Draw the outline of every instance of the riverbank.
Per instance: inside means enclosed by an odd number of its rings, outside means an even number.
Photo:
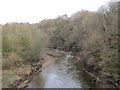
[[[99,88],[105,88],[103,87],[108,88],[119,88],[120,86],[119,87],[119,82],[118,75],[113,73],[112,75],[107,74],[109,73],[104,73],[102,72],[102,68],[100,67],[99,66],[98,62],[102,61],[101,57],[93,54],[94,53],[90,53],[90,50],[85,50],[87,51],[83,50],[85,51],[78,52],[75,54],[74,54],[76,58],[78,61],[77,63],[81,63],[81,61],[83,65],[82,67],[84,71],[90,75],[93,79],[92,84],[93,82],[96,86],[94,87]],[[111,76],[114,75],[114,77]],[[115,77],[117,78],[114,78]]]
[[[34,77],[38,72],[42,71],[42,69],[55,62],[55,59],[60,56],[60,53],[54,52],[56,51],[48,50],[46,51],[45,49],[45,51],[41,53],[40,60],[34,63],[33,64],[18,68],[17,69],[12,71],[10,70],[3,71],[3,75],[5,79],[5,76],[7,81],[7,78],[12,78],[10,81],[12,82],[9,82],[6,84],[4,80],[4,83],[2,83],[7,85],[5,85],[3,86],[8,87],[21,88],[25,88],[29,85],[28,84]]]
[[[52,50],[48,50],[47,52],[43,52],[41,56],[41,60],[42,68],[43,68],[49,65],[54,62],[55,62],[56,58],[60,57],[61,55],[61,54]]]

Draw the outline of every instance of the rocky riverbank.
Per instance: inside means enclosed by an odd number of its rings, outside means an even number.
[[[34,64],[29,73],[26,74],[21,77],[20,79],[16,80],[11,84],[9,86],[13,88],[24,88],[28,87],[28,83],[32,80],[37,73],[42,71],[43,68],[49,65],[54,62],[55,62],[55,59],[60,56],[60,53],[58,53],[54,51],[48,50],[50,51],[44,52],[43,52],[39,61]]]
[[[35,75],[39,72],[42,71],[42,65],[41,64],[37,64],[36,66],[32,68],[30,73],[28,74],[26,74],[19,79],[20,80],[16,80],[13,82],[14,83],[10,85],[10,87],[17,88],[26,88],[27,87],[29,82],[31,81],[34,76]]]

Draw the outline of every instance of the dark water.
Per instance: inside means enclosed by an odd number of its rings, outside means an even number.
[[[42,72],[41,72],[33,78],[33,79],[29,84],[28,88],[87,88],[92,87],[92,78],[79,67],[76,68],[75,63],[72,61],[76,61],[74,57],[73,57],[71,53],[64,53],[65,54],[61,56],[61,57],[56,60],[56,62],[44,68],[43,68]],[[64,52],[61,52],[59,53],[63,53]],[[80,64],[79,66],[81,66]],[[79,68],[81,69],[78,69]]]

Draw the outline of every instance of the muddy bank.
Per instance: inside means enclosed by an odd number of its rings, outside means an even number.
[[[78,63],[81,63],[81,61],[83,66],[82,67],[84,71],[90,75],[93,79],[92,83],[94,83],[95,87],[98,88],[119,88],[120,87],[119,84],[119,80],[117,78],[114,78],[109,75],[102,73],[101,72],[102,69],[98,67],[97,66],[97,62],[95,65],[91,65],[93,64],[92,61],[96,61],[96,62],[101,60],[100,57],[97,57],[93,56],[86,52],[87,53],[83,53],[76,55],[78,54],[75,55],[78,60]],[[116,79],[116,82],[115,80]]]
[[[48,66],[53,63],[55,62],[55,58],[59,57],[61,54],[54,51],[49,50],[46,52],[47,51],[43,52],[42,53],[40,59],[40,60],[33,65],[32,65],[31,69],[29,73],[24,75],[18,80],[15,80],[12,84],[8,85],[13,88],[24,88],[28,87],[28,83],[33,79],[35,75],[42,71],[42,69],[46,67],[47,66]]]
[[[29,85],[28,84],[32,79],[38,72],[42,71],[42,65],[40,64],[36,64],[36,66],[34,68],[33,66],[29,74],[26,74],[22,76],[19,80],[15,80],[12,84],[8,85],[12,88],[25,88]]]
[[[42,67],[43,68],[49,65],[54,62],[55,62],[56,59],[61,56],[61,53],[51,50],[50,50],[46,52],[43,52],[40,59],[41,59],[41,63]]]

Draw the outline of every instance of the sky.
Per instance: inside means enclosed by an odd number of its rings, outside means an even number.
[[[22,22],[37,23],[45,19],[50,19],[55,18],[61,15],[68,14],[66,15],[70,16],[76,12],[82,10],[96,11],[99,7],[109,1],[107,0],[0,0],[0,24],[4,24],[14,22]]]

